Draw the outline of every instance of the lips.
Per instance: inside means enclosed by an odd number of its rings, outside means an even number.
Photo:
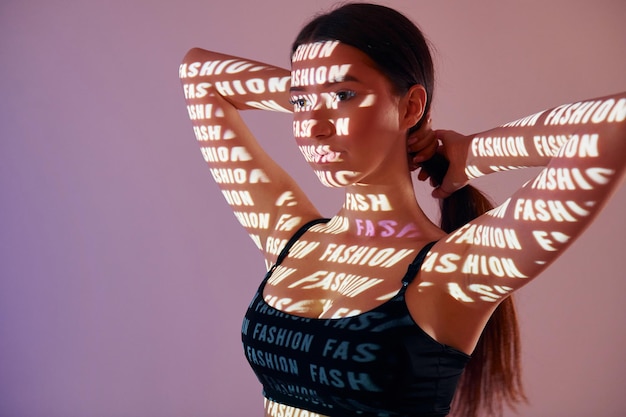
[[[298,147],[304,156],[306,161],[309,162],[320,164],[338,162],[342,161],[340,152],[337,152],[330,149],[329,145],[320,145],[316,146],[312,145]]]

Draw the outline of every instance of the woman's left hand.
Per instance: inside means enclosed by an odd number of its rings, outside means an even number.
[[[450,164],[441,184],[436,183],[431,179],[431,184],[434,188],[433,196],[437,198],[446,198],[455,191],[463,187],[469,180],[465,171],[468,144],[472,137],[449,130],[432,130],[430,117],[426,123],[417,131],[411,134],[407,140],[408,146],[409,166],[411,171],[422,167],[423,163],[429,160],[437,153],[441,154]],[[418,180],[424,181],[430,178],[430,174],[425,169],[421,169],[418,174]]]
[[[438,141],[434,131],[432,129],[432,125],[430,115],[427,115],[426,121],[424,123],[418,130],[410,134],[407,139],[407,154],[410,170],[413,171],[420,167],[421,163],[431,158],[437,150],[438,146]],[[420,171],[420,176],[423,175]]]

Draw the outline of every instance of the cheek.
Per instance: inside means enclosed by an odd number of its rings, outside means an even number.
[[[398,133],[400,129],[396,112],[388,108],[381,109],[369,108],[352,114],[350,118],[350,133],[355,134],[371,136],[372,135],[394,135]]]
[[[301,139],[307,139],[311,138],[311,134],[313,127],[317,123],[313,120],[300,117],[294,117],[293,122],[292,131],[293,129],[293,135],[296,140]]]

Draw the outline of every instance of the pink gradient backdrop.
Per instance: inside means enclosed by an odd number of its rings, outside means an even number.
[[[177,76],[178,63],[188,47],[201,46],[287,66],[289,42],[305,20],[332,1],[123,1],[2,1],[0,11],[0,416],[104,416],[205,416],[234,417],[262,415],[260,388],[244,359],[239,340],[240,319],[263,273],[262,259],[226,206],[206,169],[188,121]],[[550,106],[626,89],[626,4],[623,0],[501,1],[406,1],[386,1],[418,21],[436,47],[439,80],[433,119],[436,127],[472,132],[499,124]],[[525,380],[531,404],[520,409],[521,417],[624,416],[626,380],[626,316],[624,263],[626,190],[623,186],[598,220],[564,257],[519,295],[523,325]],[[330,215],[339,196],[322,188],[292,146],[289,115],[254,112],[246,115],[270,150],[322,204],[321,209]],[[480,181],[497,202],[532,174],[516,171]],[[425,186],[418,186],[421,198],[429,199]]]

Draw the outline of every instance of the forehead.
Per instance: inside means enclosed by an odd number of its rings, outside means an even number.
[[[291,58],[292,68],[301,67],[308,67],[320,65],[338,64],[363,65],[374,67],[373,63],[367,55],[358,49],[349,45],[336,41],[320,41],[299,45]]]

